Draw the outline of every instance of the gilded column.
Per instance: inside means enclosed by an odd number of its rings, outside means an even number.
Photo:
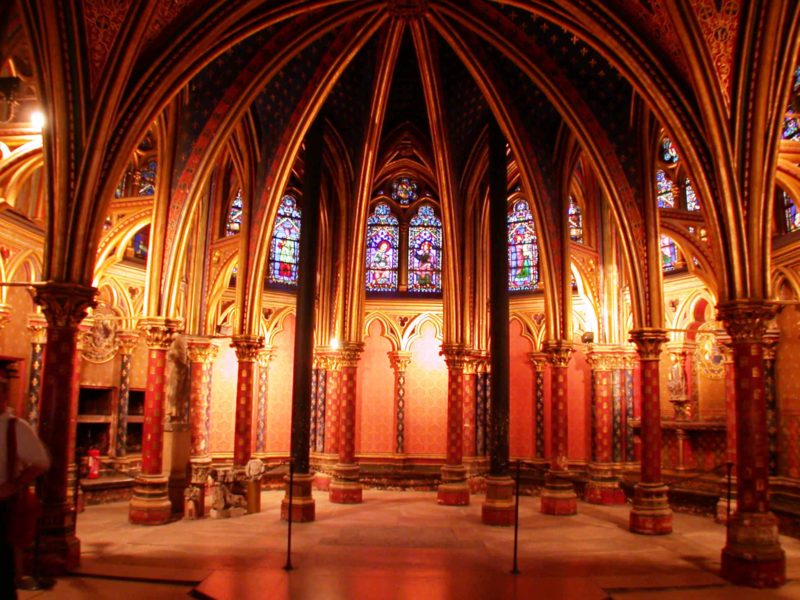
[[[29,382],[26,405],[26,418],[33,428],[38,428],[39,419],[43,361],[47,338],[47,321],[43,314],[31,314],[28,319],[28,328],[31,334],[31,354]]]
[[[395,442],[395,454],[405,454],[405,371],[411,360],[411,353],[408,351],[391,351],[388,354],[395,377],[394,396],[394,420]]]
[[[769,475],[778,475],[778,470],[780,417],[777,399],[776,364],[777,350],[780,334],[777,329],[771,329],[764,334],[764,366],[768,448],[768,455]]]
[[[448,369],[447,420],[447,441],[446,464],[442,467],[441,480],[437,493],[437,502],[444,505],[461,506],[469,504],[469,489],[467,484],[466,469],[463,463],[463,414],[465,379],[465,367],[469,354],[463,346],[457,345],[445,345],[442,350]]]
[[[119,345],[120,364],[116,430],[114,437],[115,442],[114,455],[118,460],[127,456],[127,432],[130,385],[131,359],[139,340],[139,332],[131,331],[122,331],[116,334]]]
[[[529,353],[529,357],[535,369],[534,394],[534,417],[535,421],[534,425],[535,437],[535,458],[541,460],[545,459],[546,454],[545,449],[545,372],[547,365],[547,355],[542,352]]]
[[[586,487],[585,498],[588,502],[596,504],[625,504],[625,493],[620,487],[615,471],[613,451],[614,421],[613,373],[617,360],[613,353],[613,349],[592,346],[587,358],[592,370],[591,406],[592,410],[592,460],[589,466],[589,482]]]
[[[568,365],[574,350],[571,342],[564,340],[558,340],[546,343],[544,349],[551,366],[551,463],[545,478],[545,485],[541,497],[541,513],[553,515],[571,515],[577,513],[577,498],[571,481],[565,477],[568,471]]]
[[[95,305],[95,288],[76,284],[51,282],[36,288],[36,302],[42,306],[47,322],[47,348],[44,355],[39,420],[39,436],[51,453],[51,466],[43,477],[42,495],[43,513],[40,519],[40,558],[43,572],[57,574],[76,568],[80,561],[80,543],[75,534],[75,506],[69,499],[68,490],[76,475],[74,460],[79,384],[79,354],[77,350],[78,327],[90,308]]]
[[[264,345],[263,337],[242,335],[233,337],[231,345],[235,350],[238,361],[236,397],[235,430],[233,463],[234,469],[243,469],[251,458],[252,452],[253,423],[252,419],[254,396],[257,383],[255,379],[258,355]]]
[[[649,328],[631,331],[631,339],[636,345],[641,367],[641,425],[642,449],[640,482],[635,486],[634,492],[633,507],[630,514],[630,530],[637,533],[648,534],[667,534],[672,532],[672,512],[668,503],[668,487],[662,482],[661,467],[660,379],[659,364],[662,345],[667,341],[666,331],[659,329]]]
[[[190,519],[203,517],[205,513],[204,501],[207,478],[211,463],[209,440],[209,426],[207,415],[210,403],[209,382],[211,375],[211,367],[216,348],[211,339],[202,337],[189,337],[187,341],[187,352],[190,364],[190,466],[191,470],[189,483],[184,494],[185,502],[184,517]]]
[[[731,339],[734,363],[736,417],[737,511],[728,522],[726,544],[722,551],[721,576],[736,584],[758,587],[774,587],[784,584],[786,577],[785,554],[780,544],[776,517],[769,511],[769,488],[768,473],[769,451],[767,429],[767,408],[765,394],[764,359],[764,336],[768,321],[774,317],[774,307],[758,302],[739,301],[719,306],[719,317]]]
[[[634,386],[634,371],[637,359],[637,355],[632,352],[625,352],[623,355],[622,379],[621,383],[623,391],[624,401],[624,431],[623,435],[624,443],[624,453],[625,461],[631,463],[636,462],[636,453],[635,434],[633,423],[636,411],[635,404],[636,398]]]
[[[165,384],[166,356],[171,343],[181,324],[180,321],[159,317],[141,319],[139,326],[145,337],[148,349],[147,380],[146,384],[142,444],[142,465],[140,474],[136,477],[133,494],[129,507],[129,521],[135,524],[153,525],[166,523],[170,518],[172,511],[172,505],[168,496],[168,477],[163,471],[164,424],[165,416]]]
[[[257,371],[258,375],[257,388],[257,398],[256,431],[255,435],[256,443],[256,452],[266,452],[266,431],[267,426],[266,422],[269,382],[269,364],[273,356],[272,348],[265,348],[258,353],[257,362]]]
[[[468,358],[465,364],[464,374],[465,380],[464,386],[463,423],[463,428],[462,443],[465,457],[475,458],[476,452],[477,382],[479,362],[478,356],[473,352]]]
[[[363,349],[363,343],[347,343],[340,352],[341,366],[341,388],[340,393],[338,463],[334,468],[334,478],[330,485],[329,492],[330,501],[336,503],[362,503],[362,488],[359,478],[359,467],[355,459],[356,390],[357,366],[360,355]]]

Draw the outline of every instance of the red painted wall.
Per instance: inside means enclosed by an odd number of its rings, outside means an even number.
[[[210,427],[210,449],[212,453],[225,452],[233,452],[234,442],[235,407],[235,394],[238,364],[234,349],[230,346],[230,338],[221,340],[219,344],[219,353],[212,365],[212,389]]]
[[[568,423],[568,458],[574,460],[589,460],[591,455],[591,371],[581,347],[576,345],[576,349],[568,366],[568,404],[569,408]]]
[[[411,345],[412,359],[407,370],[406,387],[406,454],[423,454],[444,457],[446,450],[446,406],[447,372],[444,360],[439,354],[442,342],[435,337],[435,328],[430,322],[422,325],[422,336]]]
[[[356,421],[356,452],[366,454],[394,452],[394,373],[387,354],[392,350],[392,343],[383,335],[383,327],[377,320],[370,327],[361,359],[358,368]]]
[[[284,322],[283,330],[274,337],[273,344],[273,357],[270,363],[268,379],[267,417],[265,446],[267,452],[286,452],[290,451],[291,431],[291,407],[293,363],[295,332],[295,319],[293,315],[289,315]]]
[[[535,372],[528,355],[532,351],[531,342],[522,336],[523,329],[521,323],[515,319],[509,323],[510,379],[509,397],[510,407],[510,418],[509,441],[510,456],[514,458],[532,458],[534,454],[535,419],[534,408],[535,399],[534,394]]]

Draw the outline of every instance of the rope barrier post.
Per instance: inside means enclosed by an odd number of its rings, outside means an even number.
[[[289,461],[289,499],[287,511],[288,520],[287,541],[287,553],[286,562],[283,568],[284,570],[289,571],[293,570],[293,566],[291,560],[292,523],[293,501],[294,462],[291,458]]]
[[[732,492],[732,476],[733,462],[728,461],[727,466],[727,496],[726,519],[726,530],[730,529],[731,508]]]
[[[514,542],[513,559],[513,566],[510,574],[516,575],[520,573],[518,566],[518,540],[519,518],[520,484],[521,462],[519,459],[517,462],[516,474],[515,493]]]

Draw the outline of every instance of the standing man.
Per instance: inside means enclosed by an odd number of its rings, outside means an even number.
[[[13,514],[15,496],[21,492],[25,492],[37,477],[46,471],[50,462],[48,454],[35,432],[27,422],[12,416],[8,408],[9,392],[9,380],[16,375],[15,360],[0,359],[0,598],[17,599],[15,584],[15,566],[14,547],[10,539],[9,524],[14,520],[23,516]]]

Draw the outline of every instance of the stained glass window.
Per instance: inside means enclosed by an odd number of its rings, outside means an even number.
[[[157,163],[155,160],[150,160],[139,172],[139,179],[138,196],[154,196],[155,190]]]
[[[138,231],[133,237],[132,242],[133,256],[140,259],[147,260],[149,241],[150,226],[146,226]]]
[[[226,222],[226,236],[231,236],[239,233],[241,228],[243,204],[241,192],[240,188],[236,194],[229,207]]]
[[[672,182],[663,170],[656,170],[656,177],[657,204],[659,208],[675,208],[675,199],[672,186]]]
[[[383,291],[392,292],[397,291],[398,285],[399,231],[398,219],[392,214],[388,204],[380,203],[375,206],[373,213],[367,219],[366,265],[366,290],[373,292]]]
[[[284,284],[293,286],[297,286],[299,255],[300,249],[299,245],[301,222],[301,211],[297,206],[296,199],[289,195],[285,195],[282,200],[278,209],[275,221],[270,251],[268,280],[272,283]]]
[[[114,198],[122,198],[126,196],[127,182],[129,176],[129,172],[126,172],[122,177],[119,183],[116,187],[114,193]]]
[[[571,195],[568,210],[568,220],[570,239],[575,242],[583,243],[582,217],[581,208]]]
[[[661,156],[662,160],[667,163],[672,164],[676,163],[679,159],[677,151],[675,147],[669,138],[664,138],[663,143],[662,141]]]
[[[508,286],[509,291],[522,291],[535,289],[539,279],[538,266],[538,247],[533,218],[527,200],[516,200],[507,218],[508,228],[508,255],[509,263]]]
[[[442,230],[441,222],[436,216],[431,205],[422,205],[416,214],[410,221],[409,231],[408,270],[408,292],[429,293],[441,292],[441,264]]]
[[[687,211],[694,211],[699,212],[701,209],[700,204],[697,198],[690,179],[687,177],[684,181],[685,196],[686,202],[686,207]]]
[[[678,253],[677,246],[669,236],[660,235],[660,243],[662,266],[662,270],[666,272],[670,272],[676,269],[678,262]]]
[[[791,196],[781,189],[783,201],[783,207],[786,232],[793,232],[800,229],[800,213],[798,213],[797,207]]]
[[[398,202],[402,205],[408,205],[416,200],[418,196],[418,187],[415,181],[407,177],[402,177],[394,182],[392,187],[393,189],[391,196],[392,199]]]
[[[795,71],[792,93],[792,99],[788,107],[784,120],[784,125],[782,135],[783,139],[796,141],[800,139],[800,106],[797,106],[797,99],[800,94],[800,65]]]

